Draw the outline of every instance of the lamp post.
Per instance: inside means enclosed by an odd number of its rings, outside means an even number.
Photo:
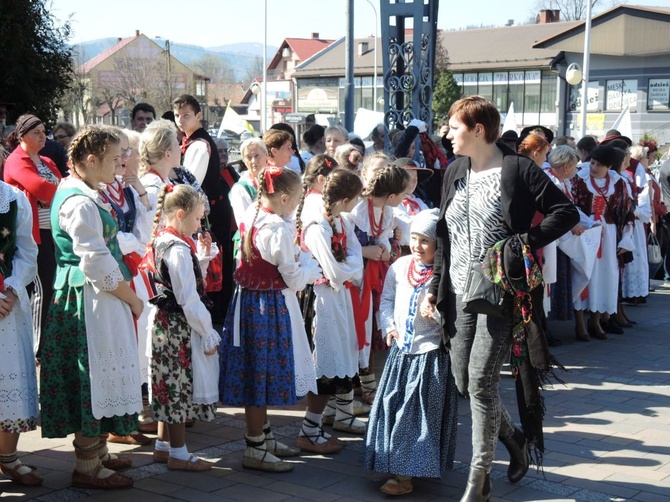
[[[261,129],[262,133],[265,133],[267,128],[267,0],[264,0],[264,33],[263,56],[262,86],[261,107]]]
[[[371,0],[366,0],[370,5],[373,9],[375,16],[375,29],[374,52],[374,65],[373,88],[373,111],[376,111],[377,103],[377,68],[378,52],[377,54],[378,35],[379,23],[377,10]]]
[[[591,0],[587,0],[587,7],[585,29],[584,52],[583,58],[582,83],[582,99],[583,103],[581,111],[580,122],[580,136],[584,137],[586,130],[586,116],[588,84],[589,76],[590,52],[591,29],[592,19],[592,4]]]

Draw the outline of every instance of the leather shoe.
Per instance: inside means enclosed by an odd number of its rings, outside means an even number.
[[[344,445],[328,440],[321,443],[315,443],[305,436],[299,436],[296,441],[297,446],[303,451],[313,453],[326,455],[336,453],[343,449]]]
[[[153,455],[152,453],[153,462],[156,463],[161,463],[165,464],[168,462],[169,456],[169,451],[164,451],[154,450]]]
[[[577,331],[575,332],[576,340],[584,342],[589,342],[590,340],[588,333],[581,333]]]
[[[119,456],[116,458],[110,458],[107,460],[103,460],[102,464],[105,468],[116,471],[126,469],[132,467],[132,459],[126,456]]]
[[[42,484],[43,479],[35,467],[22,463],[13,468],[0,464],[0,472],[11,479],[18,484],[26,486],[37,486]],[[20,475],[18,469],[22,467],[28,467],[31,471]]]
[[[588,332],[590,336],[590,337],[601,340],[606,340],[607,336],[605,332],[599,329],[595,329],[590,326],[589,325]]]
[[[614,334],[624,334],[623,328],[617,325],[615,321],[611,317],[606,321],[600,321],[601,328],[607,333]]]
[[[107,441],[111,443],[122,444],[134,446],[145,446],[150,444],[152,440],[143,434],[139,432],[135,432],[128,435],[122,436],[110,433]]]
[[[103,465],[99,465],[92,474],[81,473],[75,470],[72,475],[72,486],[79,488],[88,488],[109,490],[118,489],[131,488],[133,485],[133,479],[118,473],[115,473],[106,478],[98,478],[97,475],[102,466]]]
[[[530,460],[528,449],[528,441],[522,430],[515,428],[514,434],[510,437],[505,439],[501,439],[501,441],[508,451],[510,455],[510,461],[507,474],[508,478],[511,483],[515,483],[524,477],[529,468]]]
[[[489,473],[483,470],[472,468],[471,467],[466,487],[466,490],[459,502],[487,502],[491,499],[492,485]]]
[[[242,463],[243,467],[250,469],[258,470],[268,472],[288,472],[293,470],[294,466],[293,464],[282,460],[275,462],[263,461],[260,459],[244,455]]]
[[[138,430],[143,433],[156,434],[157,432],[158,423],[154,421],[149,421],[151,422],[141,423],[138,426]]]
[[[203,460],[191,454],[189,460],[182,460],[171,457],[168,458],[167,462],[167,466],[169,470],[187,471],[198,472],[209,470],[213,467],[213,463]]]
[[[408,494],[413,491],[412,479],[399,479],[394,476],[385,482],[380,488],[381,492],[387,495],[396,496]]]

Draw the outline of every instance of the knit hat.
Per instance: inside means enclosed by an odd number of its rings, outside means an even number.
[[[19,139],[29,132],[29,131],[42,124],[42,122],[39,118],[34,115],[30,114],[24,114],[19,117],[16,123],[16,134]]]
[[[410,229],[410,233],[415,233],[423,235],[429,239],[436,240],[436,227],[439,217],[439,210],[436,208],[421,211],[413,217]]]

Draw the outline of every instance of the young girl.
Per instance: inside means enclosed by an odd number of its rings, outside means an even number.
[[[32,236],[32,210],[28,199],[20,190],[0,181],[0,254],[3,258],[0,262],[0,338],[2,345],[0,356],[0,379],[5,397],[0,400],[0,472],[20,485],[38,485],[42,483],[42,478],[35,468],[23,464],[17,456],[17,447],[20,433],[37,429],[38,399],[36,373],[32,339],[31,307],[26,288],[33,280],[37,272],[37,262],[38,248]]]
[[[351,216],[357,228],[356,233],[361,244],[363,257],[367,259],[364,276],[364,293],[372,294],[373,313],[367,324],[366,344],[359,354],[360,377],[364,402],[372,404],[376,387],[375,377],[371,367],[371,345],[378,349],[383,347],[377,315],[385,275],[391,255],[391,241],[394,231],[393,209],[404,199],[410,179],[406,169],[389,165],[376,169],[369,177],[363,195],[364,199],[352,210]]]
[[[191,236],[199,230],[205,209],[205,197],[189,186],[166,184],[160,193],[154,228],[155,237],[152,243],[154,278],[158,294],[149,301],[157,307],[152,314],[152,344],[151,375],[153,408],[159,423],[154,461],[167,464],[169,470],[202,471],[210,469],[213,465],[189,453],[185,444],[185,420],[211,421],[214,417],[218,394],[216,384],[218,373],[218,359],[216,355],[220,338],[212,326],[211,317],[207,309],[203,277],[210,259],[219,251],[213,248],[210,234],[199,235],[197,247]],[[165,227],[158,229],[162,214],[165,219]]]
[[[412,476],[440,478],[446,469],[451,468],[455,456],[457,417],[457,393],[450,367],[449,355],[440,349],[441,332],[440,315],[436,310],[420,312],[419,306],[426,295],[432,275],[436,246],[437,210],[427,210],[416,215],[412,223],[410,245],[412,255],[401,257],[390,268],[387,274],[380,305],[381,328],[390,350],[379,385],[380,399],[375,399],[370,416],[362,457],[366,469],[394,474],[380,489],[384,494],[401,495],[412,491]]]
[[[62,437],[74,433],[75,470],[72,476],[72,485],[78,487],[112,489],[132,486],[133,480],[110,470],[130,466],[130,459],[116,458],[108,453],[104,433],[113,432],[124,436],[137,429],[137,414],[142,408],[136,334],[133,319],[141,315],[144,304],[128,285],[131,275],[123,260],[116,236],[118,226],[112,207],[101,200],[99,186],[112,182],[121,160],[120,139],[114,129],[92,126],[81,131],[72,141],[69,152],[72,175],[60,185],[52,203],[51,224],[58,265],[54,297],[49,309],[40,375],[40,400],[42,412],[42,435],[49,438]]]
[[[398,228],[400,229],[398,243],[401,247],[403,256],[409,254],[410,228],[414,216],[424,210],[428,209],[426,203],[414,194],[418,184],[430,178],[433,172],[432,170],[419,167],[416,162],[409,158],[405,157],[394,160],[394,165],[404,168],[410,176],[410,180],[405,197],[399,205],[394,210],[394,215]]]
[[[242,246],[235,279],[238,284],[225,324],[221,349],[220,401],[225,405],[245,406],[246,444],[243,460],[243,467],[273,472],[288,472],[294,466],[277,458],[297,455],[299,450],[276,442],[267,419],[267,406],[294,404],[297,396],[306,395],[309,391],[316,392],[314,369],[295,291],[299,291],[322,276],[317,263],[307,252],[299,257],[294,243],[296,234],[295,223],[290,219],[302,195],[300,176],[292,170],[268,167],[259,176],[259,197],[257,203],[248,210],[241,223]]]
[[[334,428],[338,429],[341,425],[349,428],[356,427],[364,431],[365,425],[355,418],[353,410],[353,379],[358,372],[358,357],[359,341],[365,340],[365,320],[369,313],[369,306],[363,313],[359,289],[352,283],[361,284],[363,269],[363,264],[360,246],[355,235],[353,225],[342,218],[342,213],[350,212],[356,205],[362,189],[362,182],[356,174],[344,169],[335,169],[325,181],[323,189],[323,206],[320,211],[304,215],[303,242],[311,251],[323,270],[323,277],[315,283],[314,362],[316,369],[318,394],[310,393],[308,397],[308,408],[297,441],[298,447],[304,451],[325,454],[334,453],[342,449],[343,444],[333,438],[329,438],[322,430],[322,414],[331,394],[335,394],[339,405],[334,418]]]
[[[304,192],[304,196],[298,209],[301,216],[301,220],[305,223],[305,218],[312,218],[314,214],[322,212],[323,204],[322,192],[326,179],[338,166],[337,162],[330,156],[324,154],[320,154],[312,157],[307,163],[303,177]]]

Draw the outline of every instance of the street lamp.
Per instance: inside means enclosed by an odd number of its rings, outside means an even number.
[[[373,9],[375,16],[375,29],[374,52],[374,65],[373,88],[373,95],[374,111],[376,111],[377,99],[377,63],[378,55],[377,51],[378,37],[378,30],[379,26],[377,9],[373,4],[371,0],[366,0],[370,5]]]
[[[584,53],[583,57],[582,94],[583,105],[582,103],[580,126],[580,136],[584,137],[586,130],[586,118],[587,98],[589,74],[590,54],[591,26],[592,28],[592,2],[589,0],[587,3],[587,8],[585,26]]]

